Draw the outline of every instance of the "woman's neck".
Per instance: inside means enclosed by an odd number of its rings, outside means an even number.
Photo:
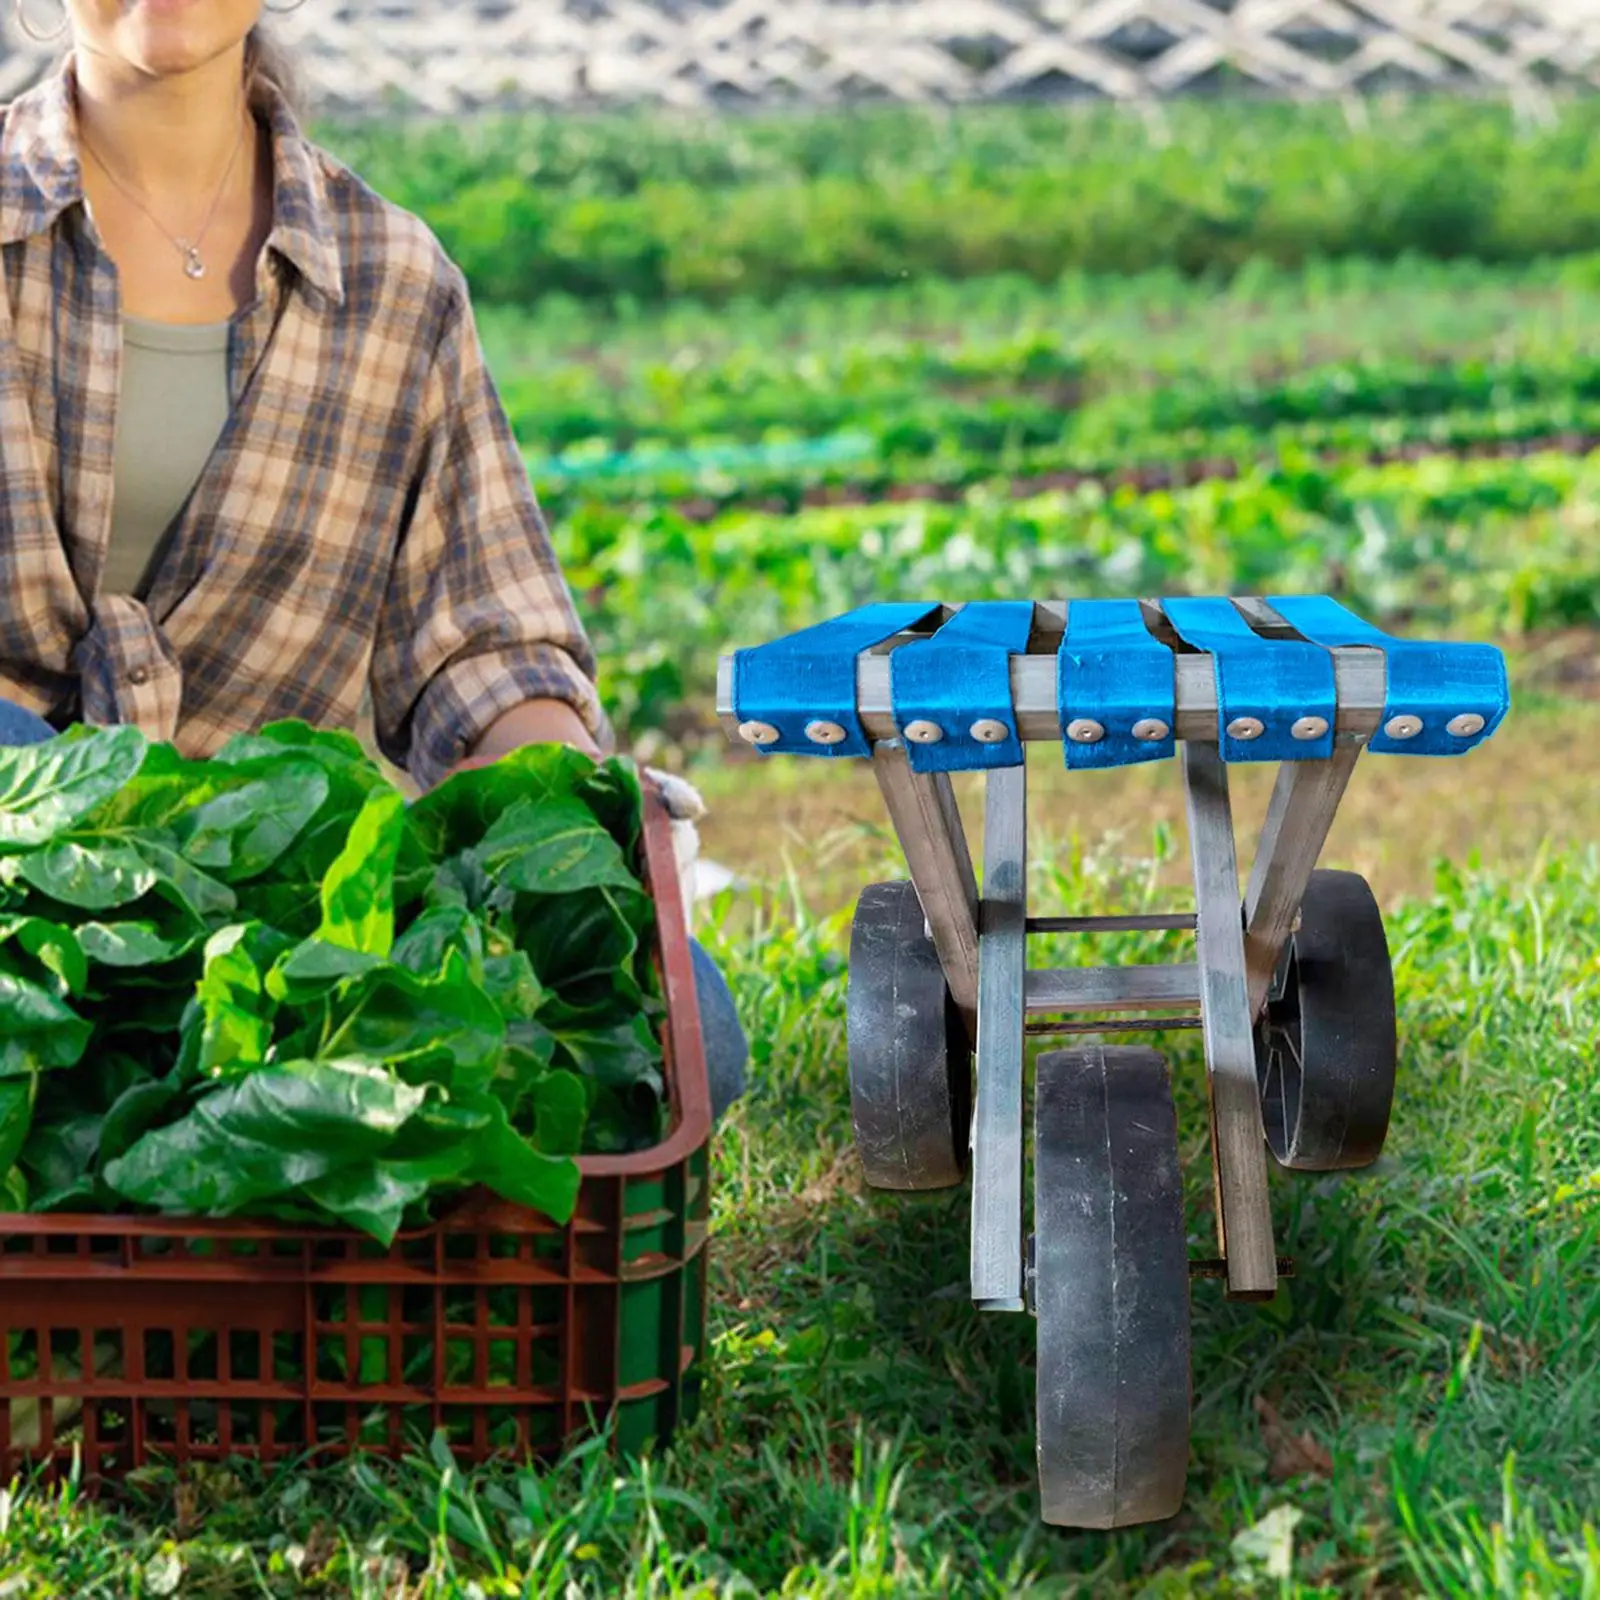
[[[232,179],[248,178],[255,168],[253,149],[239,150],[242,130],[248,135],[242,47],[187,73],[156,79],[132,73],[105,59],[79,50],[74,61],[79,137],[91,161],[97,161],[149,205],[181,203],[199,187],[214,192],[233,160]]]

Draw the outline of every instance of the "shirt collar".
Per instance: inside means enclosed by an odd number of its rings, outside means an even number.
[[[70,206],[84,199],[78,149],[74,70],[70,55],[58,70],[9,103],[0,135],[0,245],[24,240],[49,229]],[[260,85],[255,103],[266,116],[272,147],[274,178],[274,218],[266,246],[280,253],[317,290],[337,305],[343,301],[343,280],[323,166],[282,96],[269,84]]]

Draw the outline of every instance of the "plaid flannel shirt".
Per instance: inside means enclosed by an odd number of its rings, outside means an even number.
[[[423,222],[387,202],[302,135],[288,106],[268,89],[259,105],[272,139],[275,192],[272,230],[257,265],[255,301],[232,320],[228,358],[231,416],[185,507],[147,601],[96,592],[109,532],[122,327],[117,275],[83,204],[71,63],[0,110],[0,241],[5,295],[0,296],[0,692],[55,722],[134,723],[192,756],[207,756],[233,734],[285,718],[352,728],[369,684],[378,747],[423,786],[433,783],[508,708],[545,697],[571,703],[605,748],[614,742],[594,691],[594,661],[481,351],[464,278]]]

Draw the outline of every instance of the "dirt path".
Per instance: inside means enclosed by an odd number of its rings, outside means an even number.
[[[1342,806],[1322,864],[1363,871],[1383,903],[1430,892],[1437,857],[1464,862],[1475,849],[1485,864],[1516,872],[1533,864],[1543,843],[1558,849],[1600,844],[1600,703],[1576,702],[1514,711],[1491,741],[1462,759],[1364,756]],[[812,912],[822,915],[852,902],[894,840],[877,788],[864,764],[795,758],[729,763],[697,777],[712,811],[701,825],[704,853],[754,882],[779,883],[792,860]],[[1080,776],[1066,773],[1059,750],[1041,745],[1030,748],[1030,847],[1036,854],[1077,834],[1090,847],[1119,832],[1126,856],[1148,858],[1156,823],[1170,827],[1174,849],[1167,877],[1176,886],[1187,882],[1187,836],[1181,784],[1175,762]],[[1276,772],[1266,766],[1232,768],[1241,871],[1247,868]],[[981,780],[962,774],[955,785],[975,853],[981,848]]]

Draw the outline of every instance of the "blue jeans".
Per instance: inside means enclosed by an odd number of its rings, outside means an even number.
[[[714,1120],[719,1120],[735,1100],[745,1093],[748,1044],[726,981],[701,944],[692,938],[690,942]],[[0,696],[0,746],[18,746],[44,742],[56,734],[50,724],[27,709]]]

